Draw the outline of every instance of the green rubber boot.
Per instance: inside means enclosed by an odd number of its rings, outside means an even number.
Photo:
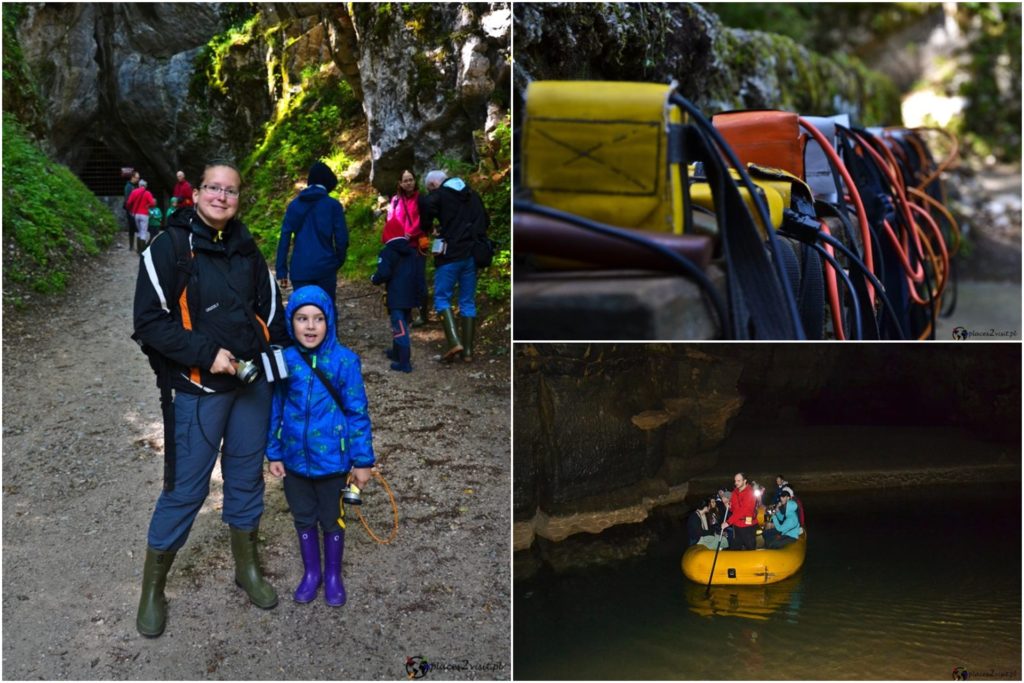
[[[473,362],[473,353],[475,330],[475,317],[463,317],[460,319],[461,329],[461,339],[463,346],[463,350],[461,356],[464,362]]]
[[[262,577],[257,550],[258,529],[247,531],[230,527],[231,545],[232,551],[235,561],[235,581],[247,594],[253,604],[263,609],[270,609],[276,606],[278,602],[278,597],[273,587]]]
[[[147,546],[141,593],[137,616],[137,630],[141,635],[149,637],[156,637],[161,635],[165,629],[167,612],[164,591],[167,574],[174,560],[176,552],[172,551],[159,551]]]
[[[454,315],[451,309],[444,309],[440,314],[447,342],[449,347],[443,356],[443,361],[447,362],[451,362],[464,348],[458,334]]]

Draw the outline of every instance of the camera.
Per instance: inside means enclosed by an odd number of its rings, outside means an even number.
[[[360,489],[354,484],[350,484],[341,490],[341,495],[344,502],[351,505],[361,505]]]
[[[259,368],[254,362],[240,359],[238,359],[236,369],[236,377],[244,383],[251,383],[255,381],[259,375]]]

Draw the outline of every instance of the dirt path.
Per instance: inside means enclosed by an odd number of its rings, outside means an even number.
[[[361,355],[374,426],[374,443],[381,469],[397,495],[401,518],[399,536],[391,546],[377,545],[356,521],[349,528],[344,561],[348,605],[332,609],[319,600],[300,606],[289,598],[301,575],[297,543],[280,482],[267,474],[266,508],[261,529],[264,567],[282,599],[273,611],[258,610],[234,584],[227,529],[220,518],[221,492],[219,469],[214,472],[211,493],[168,579],[169,617],[165,635],[149,640],[136,634],[135,619],[148,521],[162,481],[162,429],[153,374],[129,336],[137,259],[120,244],[98,258],[93,268],[54,307],[3,320],[3,674],[5,679],[397,679],[406,677],[406,659],[419,655],[441,669],[431,677],[449,679],[508,679],[510,655],[509,535],[510,433],[508,342],[496,341],[475,364],[445,367],[431,359],[440,353],[443,335],[436,323],[414,332],[413,374],[391,372],[381,350],[391,342],[386,315],[380,312],[378,291],[367,283],[342,283],[339,292],[341,340]],[[364,492],[365,514],[379,536],[390,530],[390,509],[382,487],[373,484]]]

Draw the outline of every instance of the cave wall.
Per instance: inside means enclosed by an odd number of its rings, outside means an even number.
[[[516,3],[515,8],[515,92],[517,105],[521,104],[529,81],[549,79],[580,79],[661,82],[678,81],[680,92],[708,114],[735,109],[779,108],[809,114],[848,113],[866,125],[900,123],[900,94],[887,78],[869,70],[858,61],[840,56],[825,58],[780,35],[726,28],[714,14],[693,3],[554,3]]]
[[[44,105],[45,143],[53,158],[80,172],[91,148],[100,142],[127,163],[140,169],[156,191],[169,191],[179,168],[195,181],[205,161],[218,156],[242,160],[261,138],[263,128],[307,67],[330,64],[362,100],[372,155],[368,177],[381,192],[392,191],[404,166],[426,170],[437,153],[461,160],[475,159],[474,131],[494,126],[509,109],[511,10],[508,3],[428,4],[374,3],[258,3],[259,20],[248,35],[239,34],[219,57],[219,83],[209,83],[199,61],[209,40],[237,22],[241,6],[230,3],[29,3],[16,32]]]
[[[760,426],[857,425],[950,426],[970,430],[980,438],[1019,445],[1021,437],[1021,357],[1019,344],[856,345],[851,347],[817,344],[656,344],[526,345],[516,347],[514,363],[514,516],[517,521],[529,520],[540,511],[553,517],[600,511],[635,504],[660,484],[663,489],[679,485],[715,465],[715,448],[735,430]]]

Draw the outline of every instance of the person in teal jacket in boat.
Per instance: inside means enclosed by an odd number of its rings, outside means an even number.
[[[367,398],[361,373],[359,357],[336,340],[334,298],[317,285],[307,285],[296,290],[289,299],[285,313],[288,332],[297,344],[283,350],[289,375],[286,381],[277,383],[272,402],[266,452],[271,474],[283,479],[285,496],[293,516],[304,567],[304,576],[294,594],[295,602],[308,603],[315,599],[322,583],[326,603],[331,606],[344,605],[347,596],[342,579],[345,515],[340,496],[349,474],[356,487],[363,488],[368,483],[375,460]],[[319,374],[330,383],[342,401],[339,406]],[[323,531],[324,564],[321,572],[320,538],[317,522]]]
[[[797,504],[793,501],[791,491],[787,488],[781,490],[780,502],[765,531],[765,547],[773,549],[782,548],[798,539],[802,531],[800,524]]]

